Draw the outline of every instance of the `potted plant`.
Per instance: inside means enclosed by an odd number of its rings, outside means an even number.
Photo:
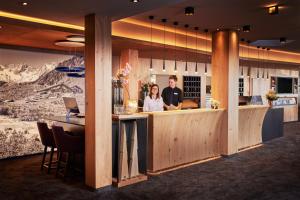
[[[266,93],[266,98],[268,101],[270,107],[272,107],[273,103],[273,101],[277,100],[278,98],[278,97],[275,91],[273,90],[269,90],[267,94]]]
[[[218,109],[220,105],[220,102],[214,99],[212,99],[210,100],[211,104],[211,108],[214,109]]]
[[[148,94],[149,93],[150,83],[141,83],[141,87],[142,97],[144,100],[145,98]]]

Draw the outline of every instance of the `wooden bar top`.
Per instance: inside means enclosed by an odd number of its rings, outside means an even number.
[[[218,109],[201,108],[199,109],[195,109],[179,110],[163,111],[147,112],[143,112],[144,114],[155,115],[176,115],[192,113],[207,112],[217,112],[226,110],[222,108]]]
[[[127,120],[138,119],[147,118],[148,116],[148,114],[144,113],[133,113],[135,114],[131,114],[123,115],[125,114],[121,115],[123,114],[120,115],[112,114],[112,119],[115,120]]]
[[[267,108],[270,106],[266,105],[247,105],[243,106],[239,106],[239,109],[259,109],[264,108],[262,109]]]

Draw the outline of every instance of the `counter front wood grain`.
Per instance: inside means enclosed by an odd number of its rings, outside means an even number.
[[[256,145],[262,143],[262,127],[264,118],[269,106],[258,105],[256,106],[239,106],[239,122],[238,143],[238,148],[239,150]]]
[[[226,112],[222,109],[215,110],[207,109],[195,109],[193,110],[170,111],[160,112],[155,112],[149,113],[149,151],[148,149],[149,155],[148,169],[152,172],[154,172],[170,168],[208,158],[220,155],[220,136],[223,114]]]

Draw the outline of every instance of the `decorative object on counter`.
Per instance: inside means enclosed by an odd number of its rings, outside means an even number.
[[[112,101],[113,109],[112,109],[116,115],[115,111],[119,113],[118,109],[116,111],[114,108],[116,105],[119,109],[119,107],[124,105],[124,88],[127,93],[129,100],[130,98],[130,94],[127,86],[129,82],[128,80],[128,76],[131,70],[132,69],[130,64],[128,63],[126,63],[125,67],[118,70],[118,71],[115,77],[113,77],[112,84]]]
[[[220,104],[220,102],[214,99],[212,99],[210,100],[211,104],[211,108],[214,109],[218,109]]]
[[[269,90],[267,94],[266,93],[266,98],[268,101],[270,107],[272,107],[273,103],[273,101],[277,100],[278,98],[278,97],[275,91],[273,90]]]
[[[136,113],[138,108],[138,104],[137,100],[128,100],[127,103],[126,107],[125,114],[131,114]]]
[[[125,111],[125,107],[121,104],[114,104],[114,112],[113,113],[117,115],[123,114]]]

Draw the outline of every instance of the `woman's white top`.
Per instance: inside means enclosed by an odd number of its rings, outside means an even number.
[[[146,96],[145,100],[144,101],[143,111],[146,112],[159,111],[163,111],[163,101],[162,97],[155,99],[151,99],[150,96]]]

